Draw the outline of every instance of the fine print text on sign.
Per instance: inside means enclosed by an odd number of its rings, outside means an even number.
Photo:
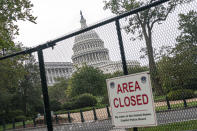
[[[141,72],[143,73],[140,73],[124,76],[109,79],[105,80],[107,81],[107,85],[109,97],[110,104],[112,111],[112,123],[117,127],[129,128],[132,127],[152,126],[156,126],[157,124],[156,116],[155,112],[153,99],[152,90],[150,79],[150,75],[146,72]]]

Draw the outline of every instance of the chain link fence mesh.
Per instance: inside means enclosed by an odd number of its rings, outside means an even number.
[[[62,41],[55,44],[55,46],[43,50],[45,65],[45,69],[52,117],[53,121],[54,130],[87,131],[98,131],[125,130],[116,128],[112,125],[111,118],[111,109],[108,100],[107,89],[105,80],[109,78],[121,76],[123,75],[122,65],[119,44],[115,22],[102,26]],[[194,1],[190,3],[178,6],[164,21],[157,23],[151,28],[151,32],[147,32],[148,36],[152,38],[151,41],[153,49],[153,60],[155,63],[156,74],[151,74],[153,88],[154,102],[158,124],[156,127],[142,127],[138,128],[139,131],[144,130],[156,131],[165,130],[192,130],[197,129],[196,124],[196,113],[197,107],[196,90],[197,72],[196,35],[195,31],[191,32],[193,27],[192,23],[188,23],[193,19],[187,17],[196,17],[196,11],[197,3]],[[148,56],[147,42],[151,42],[144,38],[142,25],[135,26],[133,21],[140,15],[147,11],[146,10],[119,20],[127,64],[128,73],[131,74],[150,70],[150,59]],[[38,114],[34,114],[35,117],[30,118],[24,122],[13,123],[13,121],[1,119],[1,123],[0,130],[9,130],[16,128],[15,130],[36,130],[46,130],[46,121],[44,117],[45,112],[42,100],[41,89],[40,85],[35,85],[40,87],[36,95],[39,97],[38,101],[28,100],[33,105],[38,105],[35,109]],[[14,60],[16,57],[1,61],[1,72],[5,71],[3,62],[4,63]],[[28,62],[20,62],[23,60],[17,60],[17,66],[21,63],[21,67],[28,65]],[[18,71],[19,67],[13,66],[7,73]],[[38,66],[37,54],[33,53],[35,61],[32,63]],[[28,95],[20,98],[28,97],[36,92],[29,90]],[[15,80],[18,86],[16,78],[13,78],[11,73],[9,80]],[[24,87],[31,88],[35,84],[29,86],[24,84]],[[40,80],[36,82],[33,80],[26,80],[31,82],[40,83]],[[135,28],[135,34],[132,34],[132,27]],[[82,26],[86,26],[83,20],[81,22]],[[3,126],[5,122],[11,124],[6,124],[7,128]],[[22,88],[18,93],[22,95]],[[148,30],[148,26],[143,29]],[[127,24],[133,24],[129,26],[129,29]],[[33,75],[34,71],[29,73]],[[150,23],[153,21],[145,21]],[[28,54],[26,57],[31,57]],[[159,8],[159,6],[152,8]],[[25,106],[32,106],[30,104]],[[191,33],[191,38],[189,33]]]

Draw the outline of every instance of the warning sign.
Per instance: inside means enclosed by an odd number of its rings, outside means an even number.
[[[105,80],[107,81],[107,85],[109,97],[110,104],[112,111],[112,123],[117,127],[123,127],[128,128],[133,127],[152,126],[156,126],[157,124],[156,116],[155,112],[153,99],[152,90],[150,79],[150,76],[147,71],[146,72],[140,73],[124,76],[109,79]]]

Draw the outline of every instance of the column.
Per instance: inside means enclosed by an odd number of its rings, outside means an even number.
[[[60,78],[61,76],[61,71],[60,73],[61,68],[58,68],[57,71]]]
[[[100,62],[101,59],[100,52],[98,52],[98,58]]]
[[[96,61],[95,58],[95,53],[92,53],[93,57],[93,61],[95,62]]]
[[[98,54],[97,52],[96,55],[96,60],[99,61]]]
[[[82,61],[84,64],[84,56],[82,56]]]

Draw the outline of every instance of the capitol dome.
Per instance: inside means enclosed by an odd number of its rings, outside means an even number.
[[[109,53],[108,49],[104,47],[104,43],[102,39],[100,39],[99,35],[94,30],[90,30],[90,31],[85,32],[76,36],[75,36],[73,48],[72,49],[74,53],[72,56],[72,59],[73,63],[67,62],[45,62],[46,72],[47,83],[49,86],[53,86],[56,82],[56,78],[61,77],[65,78],[67,79],[71,77],[74,71],[75,73],[76,69],[75,64],[79,67],[86,63],[87,65],[95,67],[103,71],[103,73],[113,73],[117,71],[122,71],[122,61],[111,61],[109,57]],[[132,68],[137,66],[141,66],[139,62],[135,60],[127,60],[127,66],[128,68]],[[83,29],[87,27],[86,22],[81,12],[81,19],[80,21],[81,25],[81,29]]]
[[[88,31],[76,36],[74,40],[74,44],[73,49],[72,47],[74,53],[72,57],[72,62],[73,60],[74,65],[83,66],[81,65],[85,63],[88,65],[97,65],[108,62],[109,60],[109,53],[108,49],[104,47],[104,43],[100,38],[96,32],[97,31],[91,30],[89,31]],[[87,26],[86,21],[81,12],[81,19],[80,21],[81,25],[81,29],[86,28]]]

